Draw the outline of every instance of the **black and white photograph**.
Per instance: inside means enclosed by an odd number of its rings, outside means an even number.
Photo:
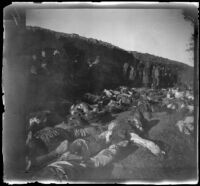
[[[58,3],[14,3],[4,8],[3,21],[2,97],[2,104],[4,109],[2,113],[2,138],[3,182],[11,184],[22,183],[52,183],[61,184],[66,183],[157,184],[197,184],[199,174],[198,170],[199,88],[199,40],[198,3],[122,3],[118,2]]]

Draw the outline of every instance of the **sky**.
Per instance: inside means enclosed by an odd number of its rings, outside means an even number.
[[[126,50],[152,54],[185,63],[191,66],[194,66],[193,56],[193,52],[186,51],[189,46],[190,39],[193,32],[193,27],[190,22],[184,20],[180,9],[31,9],[26,12],[26,25],[37,26],[65,33],[75,33],[85,37],[97,39],[108,42]]]

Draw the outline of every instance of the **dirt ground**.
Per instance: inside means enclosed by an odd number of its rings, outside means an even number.
[[[131,146],[131,147],[122,150],[121,157],[119,157],[113,165],[105,168],[93,171],[89,171],[86,175],[84,173],[84,178],[90,180],[95,180],[100,181],[104,180],[111,181],[143,181],[180,180],[190,180],[196,178],[196,172],[197,168],[195,147],[194,142],[193,136],[188,136],[179,132],[175,125],[178,120],[182,119],[182,113],[175,113],[169,114],[165,112],[153,113],[153,117],[149,123],[150,126],[145,126],[149,129],[147,134],[145,137],[154,141],[162,147],[166,149],[168,155],[164,158],[154,156],[151,152],[146,149],[142,147]],[[121,113],[116,117],[122,119],[126,119],[126,116],[129,115],[129,111]]]
[[[128,181],[145,181],[182,180],[189,180],[197,178],[196,171],[197,173],[196,153],[196,149],[194,143],[194,137],[183,134],[179,132],[175,125],[178,120],[182,119],[183,115],[182,113],[175,113],[169,114],[165,112],[158,112],[153,114],[153,117],[148,124],[150,126],[145,126],[148,132],[144,137],[154,141],[167,151],[167,156],[164,158],[154,156],[151,152],[144,148],[132,145],[128,148],[123,149],[119,156],[117,157],[115,162],[111,165],[106,167],[93,170],[89,170],[81,173],[79,176],[79,180],[96,181],[109,181],[113,182]],[[21,180],[27,180],[31,175],[25,173],[16,169],[13,174],[10,175],[10,179]],[[115,116],[123,121],[130,113],[129,111],[125,111]]]

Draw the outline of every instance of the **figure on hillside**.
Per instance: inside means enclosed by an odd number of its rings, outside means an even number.
[[[151,72],[152,76],[152,88],[156,88],[157,87],[159,83],[159,78],[158,80],[159,76],[158,67],[154,65],[152,69],[152,74]]]
[[[153,79],[155,79],[154,74],[155,69],[154,65],[152,65],[151,74],[152,83],[151,84],[151,88],[154,88],[154,84],[155,80]]]
[[[164,86],[164,76],[165,70],[164,66],[161,66],[160,69],[160,87],[163,88]]]
[[[37,63],[36,59],[37,61],[37,57],[34,53],[32,56],[32,62],[35,64],[32,65],[30,70],[31,74],[33,74],[37,75],[37,70],[38,66]]]
[[[168,76],[167,69],[168,68],[164,67],[164,71],[162,72],[163,74],[163,87],[166,88],[167,86]]]
[[[131,68],[130,71],[129,75],[129,79],[133,81],[134,80],[136,75],[135,70],[133,66],[129,67]]]
[[[95,60],[96,61],[91,62],[89,59],[88,63],[90,69],[93,65],[97,65],[100,61],[100,57],[98,55]]]
[[[148,70],[149,69],[145,68],[143,70],[143,83],[144,87],[148,87],[149,80],[148,77],[149,73],[148,75]]]
[[[56,48],[53,52],[53,56],[60,54],[60,53]]]
[[[175,70],[172,74],[173,80],[173,85],[174,87],[177,83],[177,72]]]
[[[140,87],[143,81],[143,72],[144,66],[142,62],[140,61],[138,65],[138,80]]]
[[[149,68],[149,87],[152,87],[153,80],[152,73],[153,65],[151,64]]]
[[[47,76],[49,73],[48,67],[47,69],[48,64],[46,56],[46,53],[43,49],[41,52],[41,58],[42,56],[41,61],[41,67],[42,73],[46,74]]]
[[[169,87],[170,85],[171,78],[170,80],[171,77],[170,76],[171,71],[170,73],[170,68],[168,67],[166,67],[166,74],[167,72],[166,79],[166,86]]]
[[[172,75],[170,69],[168,72],[168,87],[171,87],[173,83]]]
[[[44,59],[46,56],[46,54],[44,50],[41,51],[41,55]]]
[[[158,88],[160,84],[159,77],[160,79],[159,75],[160,77],[159,67],[157,66],[155,66],[154,71],[154,80],[155,80],[154,84],[155,88]]]
[[[33,61],[36,61],[37,57],[34,53],[32,56]]]
[[[128,63],[124,63],[123,69],[123,73],[125,77],[126,76],[129,65]]]

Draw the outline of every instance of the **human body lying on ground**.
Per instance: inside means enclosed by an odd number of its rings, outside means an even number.
[[[35,161],[36,165],[40,165],[46,162],[46,166],[43,167],[43,171],[47,171],[49,167],[52,167],[54,171],[52,172],[57,172],[57,174],[62,176],[67,175],[67,179],[73,178],[75,176],[69,174],[70,169],[75,169],[79,166],[83,168],[96,168],[103,167],[114,161],[115,157],[119,152],[121,147],[126,147],[128,143],[133,143],[137,145],[142,146],[146,148],[152,152],[155,156],[163,155],[165,152],[159,148],[160,147],[153,142],[142,138],[133,131],[131,126],[126,126],[120,127],[118,123],[113,122],[108,125],[107,131],[100,133],[93,129],[91,133],[87,132],[86,136],[79,137],[70,143],[66,140],[62,141],[58,147],[54,150],[50,152],[46,155],[41,155],[43,156],[36,157]],[[70,165],[70,167],[67,166]]]
[[[57,125],[45,125],[45,117],[41,120],[33,117],[30,123],[34,124],[38,127],[31,127],[27,143],[29,149],[29,158],[27,158],[27,170],[34,166],[42,171],[41,175],[46,175],[60,180],[64,179],[73,179],[74,174],[76,174],[78,170],[84,170],[88,168],[93,168],[102,167],[107,165],[114,161],[121,148],[125,148],[129,144],[135,144],[148,149],[156,156],[165,155],[165,151],[160,148],[156,143],[148,139],[143,139],[144,127],[145,123],[151,118],[151,112],[154,112],[155,107],[166,107],[173,102],[175,103],[186,102],[184,107],[180,107],[180,109],[189,108],[193,112],[191,103],[193,99],[192,94],[188,92],[184,94],[177,90],[169,90],[165,89],[156,91],[152,89],[132,89],[125,87],[119,87],[119,89],[113,90],[106,90],[101,96],[95,96],[95,104],[91,104],[80,102],[71,106],[70,113],[68,120]],[[117,108],[119,112],[127,109],[131,110],[131,117],[128,117],[126,123],[118,121],[114,121],[105,125],[98,123],[98,118],[104,117],[104,113],[115,113]],[[146,118],[145,113],[149,113],[150,115]]]
[[[102,127],[97,125],[93,125],[83,121],[76,118],[69,119],[69,123],[64,123],[57,125],[53,128],[47,127],[37,132],[33,137],[33,141],[31,140],[29,141],[34,143],[34,138],[38,138],[47,148],[46,154],[44,154],[37,156],[32,152],[32,160],[29,160],[29,164],[36,167],[41,167],[42,164],[45,172],[49,167],[53,167],[53,169],[57,169],[53,173],[63,170],[58,174],[67,174],[69,164],[72,169],[76,169],[78,165],[83,168],[94,167],[92,168],[105,166],[114,161],[116,155],[118,154],[121,147],[125,147],[129,143],[133,143],[137,145],[142,146],[150,150],[156,156],[165,154],[154,142],[142,138],[137,134],[139,130],[143,132],[141,120],[143,122],[144,118],[141,112],[138,111],[138,115],[135,110],[135,117],[133,114],[134,119],[130,120],[126,123],[121,123],[117,121],[113,121],[107,126]],[[74,155],[80,157],[79,160],[72,160],[65,158],[70,155]],[[60,144],[56,143],[56,138],[60,140]],[[35,144],[35,153],[37,148],[37,144]],[[69,154],[66,157],[65,157],[65,153]],[[68,175],[67,178],[72,177]],[[26,168],[29,169],[30,165]],[[67,164],[67,171],[66,169]]]

